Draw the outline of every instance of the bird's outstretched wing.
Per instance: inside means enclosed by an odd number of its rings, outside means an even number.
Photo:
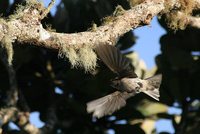
[[[100,45],[95,48],[97,54],[102,61],[108,66],[110,70],[118,74],[120,78],[127,77],[131,78],[135,78],[138,76],[134,73],[134,69],[131,65],[130,61],[120,53],[119,49],[116,48],[116,47],[109,45]]]
[[[136,93],[132,93],[122,92],[117,91],[101,98],[97,99],[87,103],[87,112],[89,113],[93,113],[93,117],[101,118],[102,117],[106,115],[112,114],[114,112],[118,110],[124,106],[126,105],[126,100],[132,96],[136,95],[134,94]]]

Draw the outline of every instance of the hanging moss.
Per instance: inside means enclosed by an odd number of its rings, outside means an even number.
[[[63,44],[59,52],[59,57],[64,58],[68,58],[70,63],[71,63],[72,67],[72,68],[79,67],[84,68],[86,72],[89,72],[94,70],[96,66],[97,57],[94,51],[93,50],[89,45],[85,45],[81,48],[77,49],[77,50],[71,47],[68,47],[64,44]]]
[[[14,41],[8,36],[3,36],[5,37],[1,40],[1,44],[4,49],[5,47],[5,49],[7,52],[7,56],[8,64],[11,65],[12,65],[13,57],[14,54],[12,42]]]

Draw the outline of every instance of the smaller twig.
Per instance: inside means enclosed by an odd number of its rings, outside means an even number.
[[[29,118],[29,113],[27,112],[21,112],[15,107],[7,107],[9,108],[4,108],[0,109],[0,134],[4,130],[1,127],[5,124],[9,122],[10,121],[14,121],[20,128],[22,130],[27,133],[32,134],[42,134],[38,128],[31,124],[30,125]]]
[[[185,14],[181,12],[178,12],[177,14],[179,18],[185,18],[185,24],[192,27],[197,28],[199,29],[200,27],[200,17],[197,17],[189,15],[185,16]]]
[[[35,126],[34,125],[30,123],[29,118],[29,113],[27,112],[19,112],[18,110],[17,118],[18,116],[16,124],[18,125],[20,129],[26,133],[31,134],[43,134],[39,131],[41,130]]]
[[[18,91],[18,95],[19,97],[17,105],[20,110],[21,111],[26,112],[30,112],[30,109],[26,100],[21,90],[19,89]]]
[[[18,100],[18,91],[16,78],[15,71],[12,65],[9,65],[7,58],[8,58],[8,57],[4,50],[1,49],[0,52],[0,56],[3,63],[8,73],[9,81],[9,89],[7,91],[7,97],[5,101],[7,106],[16,106],[16,104]]]
[[[56,107],[57,106],[53,105],[48,108],[47,116],[47,120],[45,122],[45,126],[43,126],[40,130],[41,132],[45,134],[46,133],[50,133],[54,128],[58,120],[56,114],[56,109],[55,111]]]
[[[195,4],[194,10],[195,8],[195,10],[199,10],[200,6],[200,0],[194,0]]]
[[[8,108],[4,108],[0,109],[0,127],[7,123],[14,118],[15,118],[17,111],[18,110],[14,107],[10,107]]]
[[[195,17],[191,16],[187,18],[189,18],[189,20],[188,24],[193,27],[196,28],[200,29],[200,17]]]
[[[7,104],[11,106],[15,106],[18,100],[18,92],[17,83],[15,75],[15,71],[12,66],[8,66],[9,81],[10,85],[10,89],[8,91],[7,98],[8,96]]]
[[[181,115],[181,120],[176,129],[176,134],[182,134],[187,131],[186,130],[186,129],[188,125],[188,124],[187,120],[188,122],[187,117],[189,111],[188,106],[189,108],[189,102],[185,101],[182,103],[182,109],[183,111]]]
[[[50,11],[52,7],[55,3],[55,0],[51,0],[51,1],[46,9],[43,10],[40,16],[40,20],[41,20],[47,16],[47,15]]]

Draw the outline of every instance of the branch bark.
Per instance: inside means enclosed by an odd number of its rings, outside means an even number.
[[[181,18],[179,19],[183,18],[185,18],[181,20],[184,21],[185,25],[188,25],[192,27],[200,29],[200,17],[197,17],[189,15],[185,15],[184,13],[180,12],[177,13],[178,18]]]
[[[38,3],[33,7],[29,7],[23,10],[21,14],[14,18],[4,21],[0,21],[0,41],[5,35],[9,34],[13,40],[22,43],[30,43],[34,45],[40,46],[53,49],[59,49],[63,47],[63,46],[67,47],[71,47],[75,49],[78,49],[86,45],[93,47],[100,44],[107,44],[114,45],[117,39],[121,36],[132,29],[137,28],[137,27],[150,24],[152,18],[162,12],[165,8],[165,4],[166,4],[164,0],[147,0],[141,4],[136,6],[131,9],[126,11],[121,15],[113,17],[114,21],[112,21],[107,24],[97,27],[95,31],[88,31],[77,33],[73,33],[69,34],[65,33],[58,33],[45,30],[42,25],[40,20],[41,16],[40,14],[42,6]],[[178,0],[172,0],[168,3],[169,9],[177,8],[181,5]],[[196,0],[196,7],[199,7],[200,0]]]
[[[0,127],[8,122],[13,119],[13,116],[14,118],[17,112],[17,109],[14,107],[10,107],[8,108],[4,108],[0,109]]]

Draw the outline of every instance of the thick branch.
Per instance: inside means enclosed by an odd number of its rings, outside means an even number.
[[[63,44],[67,47],[79,48],[84,45],[88,45],[93,46],[100,44],[114,44],[118,38],[133,28],[136,28],[142,25],[149,24],[152,18],[162,11],[165,7],[165,0],[149,0],[127,11],[125,11],[122,15],[115,17],[113,21],[103,26],[98,27],[95,31],[89,31],[77,33],[68,34],[51,32],[44,29],[40,21],[40,11],[32,8],[25,9],[23,12],[25,14],[21,17],[16,19],[12,19],[6,23],[0,23],[0,40],[7,34],[11,34],[11,37],[15,40],[22,43],[24,42],[31,43],[35,45],[42,46],[49,48],[56,49],[60,49]],[[170,5],[172,8],[178,5],[176,1]]]
[[[5,23],[0,22],[0,41],[7,33],[11,36],[13,40],[15,40],[21,43],[28,42],[26,43],[31,43],[35,45],[42,46],[47,47],[45,48],[60,49],[64,45],[67,47],[72,47],[76,49],[80,48],[85,45],[93,46],[101,44],[109,44],[113,45],[117,40],[121,36],[132,29],[132,28],[136,28],[143,25],[149,24],[152,18],[163,11],[166,6],[165,0],[148,0],[141,4],[136,6],[129,10],[124,12],[123,14],[113,18],[113,21],[106,24],[95,29],[97,30],[68,34],[52,32],[45,30],[42,25],[40,21],[41,15],[40,16],[41,10],[36,10],[41,6],[33,6],[37,8],[28,8],[23,11],[23,14],[19,18],[11,19]],[[168,9],[179,8],[180,4],[178,0],[173,0],[167,2]],[[196,7],[199,7],[200,0],[195,0]]]

